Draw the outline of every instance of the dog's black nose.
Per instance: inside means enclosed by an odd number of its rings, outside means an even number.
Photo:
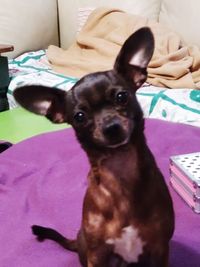
[[[109,139],[114,138],[116,138],[119,134],[120,132],[121,134],[121,125],[117,122],[109,122],[111,123],[106,123],[108,124],[104,125],[103,129],[103,133],[105,137]]]

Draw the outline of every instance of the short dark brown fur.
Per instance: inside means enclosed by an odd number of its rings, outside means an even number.
[[[23,87],[16,90],[14,96],[19,103],[30,111],[44,115],[55,123],[66,122],[71,124],[76,132],[77,138],[88,156],[91,165],[91,169],[88,176],[88,186],[83,205],[82,224],[76,240],[68,240],[54,230],[36,225],[31,228],[39,240],[49,239],[54,240],[67,249],[78,252],[81,264],[90,267],[122,267],[129,266],[168,267],[169,244],[174,228],[174,215],[172,201],[162,175],[157,166],[152,154],[147,146],[144,134],[144,123],[143,114],[135,95],[136,90],[143,84],[147,76],[147,66],[152,56],[154,47],[154,41],[151,31],[147,28],[142,28],[128,38],[117,57],[113,70],[90,74],[79,80],[69,92],[38,86]],[[125,248],[127,243],[130,244],[131,248]]]

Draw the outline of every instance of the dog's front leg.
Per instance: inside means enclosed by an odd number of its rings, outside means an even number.
[[[89,249],[87,252],[87,267],[110,267],[110,256],[111,254],[108,247],[105,245],[100,245],[99,247],[91,250]]]
[[[99,262],[95,262],[91,259],[88,259],[87,267],[109,267],[109,266],[108,262],[103,262],[100,260],[97,261]]]
[[[129,266],[122,258],[118,256],[113,254],[108,248],[105,247],[102,251],[102,248],[99,250],[95,252],[89,253],[87,255],[88,259],[87,260],[87,267],[127,267]],[[105,249],[105,248],[106,248],[106,252]]]
[[[93,263],[89,260],[88,261],[87,267],[94,267]]]
[[[87,267],[108,267],[108,263],[106,263],[104,259],[103,259],[98,256],[98,252],[97,254],[95,253],[88,253],[87,260]]]

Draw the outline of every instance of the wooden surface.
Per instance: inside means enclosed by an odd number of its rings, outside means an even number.
[[[6,45],[0,44],[0,54],[5,52],[9,52],[14,50],[14,46],[10,45]]]

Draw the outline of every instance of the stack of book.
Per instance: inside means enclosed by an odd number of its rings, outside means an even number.
[[[170,157],[170,183],[171,185],[175,190],[182,198],[193,210],[195,212],[200,214],[200,152],[197,153],[185,154]]]

